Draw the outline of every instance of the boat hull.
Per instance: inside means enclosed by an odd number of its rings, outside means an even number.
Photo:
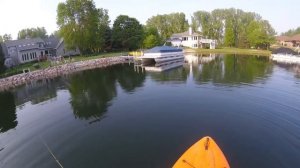
[[[174,60],[183,59],[184,57],[183,52],[167,52],[163,53],[145,53],[145,55],[141,57],[140,57],[143,63],[148,64],[152,62],[158,63],[170,61]]]

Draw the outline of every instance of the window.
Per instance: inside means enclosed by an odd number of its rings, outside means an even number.
[[[183,41],[187,41],[188,39],[188,37],[183,37]]]

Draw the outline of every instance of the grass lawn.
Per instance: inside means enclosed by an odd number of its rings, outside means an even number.
[[[17,74],[23,73],[23,69],[30,69],[30,71],[38,70],[48,68],[46,67],[50,67],[50,61],[44,61],[40,62],[33,62],[22,64],[19,65],[13,68],[9,69],[4,72],[0,74],[0,78],[11,76]],[[72,56],[72,62],[75,62],[88,60],[102,58],[111,57],[115,56],[128,55],[128,52],[112,52],[110,53],[103,53],[95,55],[79,56]],[[37,64],[39,65],[39,68],[35,68],[34,65]],[[55,64],[57,65],[61,65],[65,63],[60,63],[62,64]],[[65,57],[66,61],[68,58],[69,57]]]
[[[248,49],[230,48],[211,49],[193,49],[189,48],[184,50],[186,51],[184,52],[191,52],[208,53],[215,53],[230,54],[234,54],[251,55],[269,56],[270,56],[272,51],[266,50]]]

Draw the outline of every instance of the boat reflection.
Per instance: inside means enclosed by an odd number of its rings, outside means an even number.
[[[285,69],[290,72],[293,72],[294,73],[296,78],[300,78],[300,64],[296,64],[282,63],[276,62],[275,64],[280,67]]]
[[[184,63],[184,59],[182,58],[183,59],[179,59],[168,61],[162,62],[154,64],[135,64],[134,69],[137,72],[145,72],[143,71],[152,72],[161,72],[169,70],[174,68],[181,67],[182,67]]]
[[[208,63],[216,59],[216,54],[206,54],[192,53],[188,53],[190,54],[186,54],[185,57],[185,61],[190,64],[195,64],[195,65],[199,64],[203,64]]]

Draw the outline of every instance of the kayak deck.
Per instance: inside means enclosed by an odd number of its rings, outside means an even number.
[[[207,136],[197,142],[188,149],[177,161],[174,165],[173,168],[230,168],[230,167],[223,153],[216,143],[211,137]]]

